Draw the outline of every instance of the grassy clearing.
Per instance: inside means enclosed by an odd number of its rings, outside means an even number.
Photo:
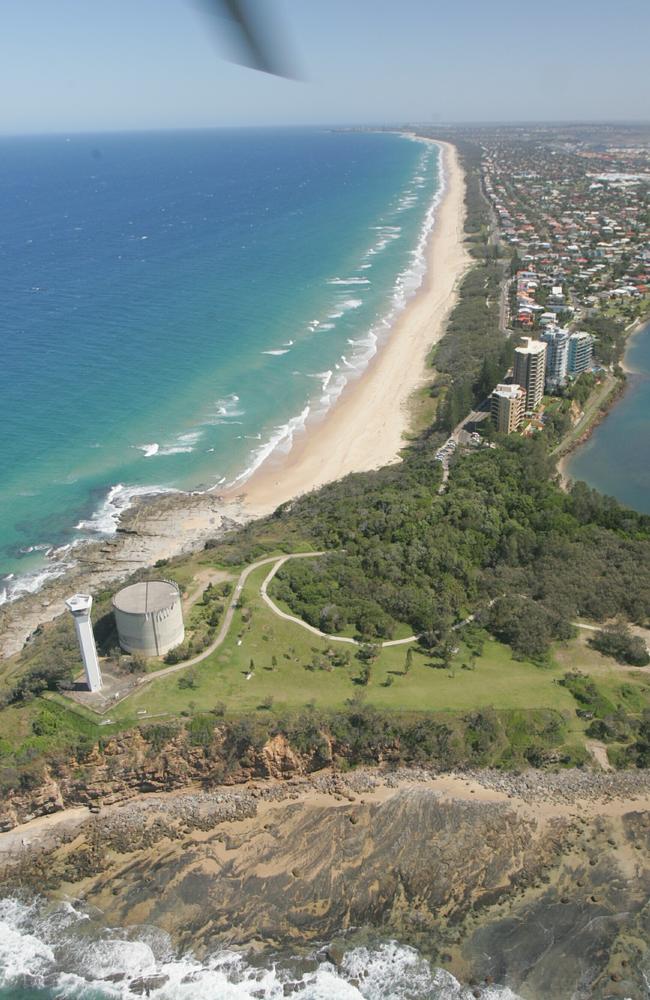
[[[382,649],[372,664],[367,684],[362,683],[363,663],[356,657],[356,647],[320,639],[298,626],[279,618],[262,601],[259,589],[270,568],[267,564],[250,575],[224,644],[202,663],[148,683],[107,714],[112,724],[99,726],[97,716],[59,694],[49,694],[20,707],[10,707],[2,712],[2,736],[14,746],[33,743],[32,724],[43,727],[43,710],[51,723],[50,746],[72,736],[97,739],[151,718],[198,715],[219,706],[228,717],[256,713],[262,717],[282,716],[312,704],[322,711],[341,709],[356,695],[373,707],[398,714],[418,713],[460,715],[487,708],[510,713],[512,720],[523,719],[522,740],[530,710],[556,710],[568,720],[570,742],[584,743],[585,721],[576,715],[577,704],[570,691],[558,683],[567,671],[577,670],[589,675],[611,703],[635,714],[650,705],[650,672],[620,666],[589,647],[584,631],[573,641],[556,645],[547,666],[514,659],[510,648],[494,640],[485,640],[482,655],[474,658],[462,642],[449,667],[408,645]],[[217,567],[208,559],[193,559],[194,578],[187,576],[184,583],[190,593],[197,593],[197,583]],[[328,670],[328,656],[347,654],[347,661]],[[190,616],[201,613],[198,601],[190,610]],[[406,671],[407,650],[412,649],[410,668]],[[45,733],[38,742],[49,739]]]
[[[409,432],[406,439],[415,439],[420,433],[433,424],[437,414],[440,397],[432,395],[432,385],[428,383],[413,393],[409,401]]]
[[[324,710],[343,707],[348,699],[360,694],[368,704],[394,711],[455,712],[490,706],[499,709],[551,708],[573,713],[575,704],[569,692],[556,683],[564,671],[557,663],[545,668],[513,659],[509,648],[495,641],[488,641],[473,670],[463,669],[462,664],[470,659],[462,646],[448,669],[440,669],[436,661],[414,649],[409,674],[404,673],[408,645],[383,649],[372,665],[368,685],[359,684],[362,665],[355,655],[355,647],[320,640],[305,630],[274,615],[262,601],[258,592],[269,567],[262,567],[250,576],[225,644],[192,671],[193,688],[178,687],[183,671],[154,681],[125,700],[109,716],[121,723],[138,719],[137,712],[146,709],[148,716],[200,712],[222,704],[228,713],[237,714],[258,711],[281,713],[313,703]],[[329,649],[337,653],[350,652],[350,663],[329,670],[307,669],[315,655],[325,657]]]
[[[563,673],[569,671],[578,671],[587,675],[595,682],[602,695],[610,701],[614,707],[628,713],[637,714],[650,707],[650,668],[636,668],[620,664],[589,646],[588,640],[591,633],[579,629],[579,636],[569,644],[556,650],[555,658]]]

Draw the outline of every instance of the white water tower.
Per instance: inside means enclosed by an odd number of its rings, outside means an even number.
[[[88,688],[92,692],[99,691],[102,687],[102,678],[98,660],[90,614],[92,606],[92,596],[84,594],[76,594],[65,601],[66,606],[73,616],[82,659],[84,666]]]

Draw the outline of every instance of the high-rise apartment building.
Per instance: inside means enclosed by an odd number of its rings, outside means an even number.
[[[540,340],[546,344],[546,357],[545,378],[547,390],[551,391],[556,390],[565,384],[567,375],[569,334],[568,330],[552,326],[547,328],[540,333]]]
[[[515,349],[513,372],[513,382],[521,386],[526,393],[525,408],[526,412],[532,412],[538,407],[544,394],[547,344],[529,337],[523,337],[521,346]]]
[[[524,418],[526,393],[518,384],[499,384],[492,393],[490,399],[492,420],[496,428],[500,433],[509,434],[517,430]]]
[[[577,332],[570,335],[568,345],[567,369],[569,374],[573,376],[577,376],[590,369],[592,365],[593,353],[593,339],[592,335],[586,332]]]

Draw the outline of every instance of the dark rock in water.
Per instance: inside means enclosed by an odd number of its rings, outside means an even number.
[[[129,982],[129,989],[131,992],[149,997],[153,990],[159,989],[169,981],[169,976],[162,974],[159,974],[146,977],[140,977]]]
[[[341,965],[345,956],[347,949],[345,942],[341,940],[334,940],[329,944],[325,950],[326,960],[338,967]]]
[[[103,910],[107,924],[128,924],[136,912],[139,920],[169,933],[180,950],[203,955],[226,945],[295,953],[332,939],[311,961],[327,961],[340,969],[350,949],[386,937],[414,945],[484,996],[491,980],[529,998],[604,1000],[609,997],[648,998],[643,977],[649,966],[650,914],[650,816],[631,801],[612,801],[608,777],[562,774],[545,795],[536,810],[532,777],[519,787],[513,776],[498,774],[491,779],[502,799],[446,796],[422,783],[402,788],[387,797],[354,805],[355,824],[350,823],[349,806],[335,797],[301,801],[278,785],[271,786],[276,800],[256,818],[257,805],[246,792],[194,793],[125,806],[122,811],[93,819],[76,851],[53,858],[68,885],[85,876],[84,901]],[[599,805],[576,816],[577,806],[561,798],[570,779],[584,797],[591,781],[597,782]],[[156,977],[144,977],[130,986],[144,996]],[[288,968],[287,987],[300,979],[300,972]],[[505,789],[516,789],[519,802],[505,799]],[[617,783],[642,779],[614,775]]]

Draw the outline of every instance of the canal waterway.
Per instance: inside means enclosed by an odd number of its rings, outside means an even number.
[[[624,504],[644,513],[650,513],[650,322],[631,339],[625,358],[626,365],[630,372],[625,393],[583,446],[570,457],[566,465],[566,475],[574,480],[583,480],[603,493],[615,497]]]

